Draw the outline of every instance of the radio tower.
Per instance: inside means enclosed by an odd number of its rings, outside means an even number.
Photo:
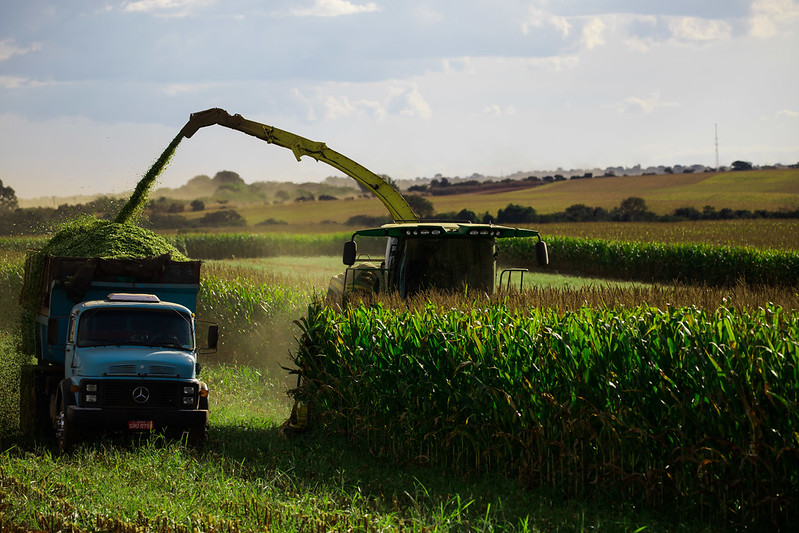
[[[717,123],[713,126],[715,126],[715,159],[716,157],[715,164],[715,170],[718,171],[719,169],[719,165],[718,144],[718,132]]]

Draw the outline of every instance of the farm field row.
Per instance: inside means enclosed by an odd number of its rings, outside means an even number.
[[[497,211],[511,204],[533,207],[540,215],[559,212],[577,203],[609,210],[619,206],[624,199],[631,197],[643,197],[649,210],[659,215],[668,214],[681,207],[693,207],[701,212],[707,205],[717,209],[779,211],[783,209],[794,210],[799,208],[799,169],[783,169],[737,172],[597,178],[571,180],[551,183],[511,192],[487,193],[475,193],[425,197],[432,203],[436,213],[456,213],[465,208],[480,215],[486,212],[496,215]],[[311,224],[343,225],[352,215],[386,216],[386,209],[375,196],[327,201],[307,201],[262,205],[254,204],[242,205],[228,204],[246,219],[249,227],[269,219],[306,227]],[[187,218],[200,218],[204,212],[185,212]]]
[[[751,219],[747,220],[722,220],[671,222],[591,222],[549,223],[532,226],[523,224],[518,226],[539,230],[544,240],[549,236],[557,236],[622,241],[681,243],[701,243],[728,246],[742,246],[767,249],[788,250],[799,250],[799,220],[783,219]],[[291,235],[295,238],[317,238],[334,235],[339,236],[341,246],[358,227],[338,223],[299,223],[271,226],[248,226],[244,228],[221,228],[207,232],[215,234]],[[0,252],[7,254],[42,245],[46,239],[42,237],[2,237],[0,241]],[[173,238],[180,235],[173,232],[162,232],[165,236]]]
[[[464,529],[466,520],[474,529],[581,530],[603,526],[607,529],[700,530],[706,525],[683,525],[689,518],[653,519],[639,508],[611,502],[592,492],[586,500],[561,500],[557,488],[520,492],[515,482],[494,477],[457,480],[432,466],[419,470],[408,461],[397,464],[384,460],[372,462],[341,439],[313,434],[282,442],[278,428],[290,403],[282,394],[289,385],[279,367],[289,352],[298,349],[291,323],[304,314],[318,284],[325,287],[328,275],[342,269],[339,256],[316,258],[272,258],[249,260],[207,261],[198,316],[220,322],[224,340],[217,357],[207,359],[207,379],[217,394],[210,450],[199,452],[156,440],[137,443],[109,440],[84,446],[67,458],[49,456],[47,450],[22,443],[7,447],[0,472],[0,496],[15,503],[13,521],[64,529],[70,520],[99,529],[133,525],[177,532],[181,526],[222,530],[238,519],[249,530],[268,527],[274,530],[296,530],[308,525],[326,530],[419,528]],[[684,293],[680,301],[666,288],[643,284],[619,285],[589,282],[587,287],[570,287],[554,280],[552,285],[527,293],[531,299],[510,293],[489,302],[473,302],[472,308],[509,302],[522,308],[552,308],[554,317],[587,307],[573,324],[589,324],[579,318],[595,308],[610,337],[598,326],[575,353],[561,343],[556,359],[564,361],[573,355],[587,363],[592,349],[606,345],[622,353],[631,340],[617,332],[617,326],[643,327],[638,343],[647,347],[657,337],[644,320],[614,317],[615,309],[631,308],[639,302],[683,314],[674,306],[705,304],[711,313],[723,303],[729,308],[748,297],[739,307],[753,308],[782,303],[744,287],[712,290],[712,297],[700,298],[702,291]],[[684,311],[686,324],[719,329],[719,351],[728,346],[744,346],[750,339],[723,320],[714,322],[693,309]],[[472,334],[484,346],[519,329],[480,320]],[[440,319],[420,322],[438,329],[444,344],[455,342],[464,325],[440,312]],[[651,381],[664,385],[651,394],[687,394],[683,407],[690,404],[691,387],[677,389],[654,373]],[[796,414],[794,392],[772,388],[785,402],[762,406],[771,412],[785,408]],[[626,418],[636,411],[628,404],[640,396],[625,389],[618,400]],[[711,391],[700,397],[703,413],[710,415],[721,400]],[[19,270],[7,264],[5,301],[14,301],[12,285]],[[478,365],[464,365],[449,386],[454,386]],[[145,488],[148,500],[126,492],[130,484]],[[549,341],[565,337],[557,325],[547,333]],[[560,419],[568,427],[568,409],[561,403]],[[130,501],[128,508],[110,507],[109,501]],[[13,351],[13,342],[3,342],[3,352]],[[547,281],[536,274],[530,278],[543,286]],[[464,439],[454,440],[465,450],[471,450]],[[769,310],[764,314],[776,321],[779,313]],[[444,349],[447,354],[460,356],[460,349]],[[408,302],[409,308],[424,306],[424,302]],[[692,330],[677,329],[688,340]],[[572,456],[565,462],[579,472]],[[602,374],[586,374],[585,383]],[[780,461],[789,461],[793,456],[789,450]],[[659,367],[672,380],[669,367]],[[799,309],[794,300],[786,309]],[[449,309],[464,305],[443,303]],[[435,342],[433,333],[423,343]],[[794,480],[781,478],[791,488]],[[468,422],[479,424],[479,415]]]
[[[511,203],[534,207],[540,213],[552,213],[562,211],[571,205],[578,204],[609,209],[618,206],[623,199],[630,197],[643,197],[649,209],[658,214],[667,214],[678,208],[691,206],[701,211],[706,204],[719,209],[723,208],[752,210],[761,209],[777,211],[783,208],[792,209],[799,207],[799,169],[759,170],[735,172],[616,177],[571,180],[556,182],[525,190],[493,194],[475,194],[434,197],[433,201],[437,212],[459,211],[464,208],[479,212],[488,211],[493,213]]]
[[[606,531],[629,531],[641,527],[653,532],[708,530],[701,524],[675,524],[671,519],[605,501],[563,500],[546,491],[519,491],[516,481],[499,475],[479,480],[463,479],[444,470],[417,465],[396,466],[355,449],[343,439],[313,433],[288,439],[279,431],[290,406],[272,374],[244,365],[208,365],[203,376],[213,392],[211,433],[206,447],[201,451],[157,437],[137,439],[111,435],[79,446],[69,457],[56,456],[42,443],[19,442],[0,450],[0,531],[97,531],[183,533],[190,531],[219,532],[388,531],[582,531],[601,528]],[[6,356],[6,343],[0,334],[0,353]]]

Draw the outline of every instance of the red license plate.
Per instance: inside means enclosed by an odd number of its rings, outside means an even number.
[[[133,421],[128,421],[128,430],[152,430],[154,426],[153,421],[137,421],[131,420]]]

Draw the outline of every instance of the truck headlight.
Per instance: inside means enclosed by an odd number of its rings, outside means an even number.
[[[184,407],[193,407],[196,402],[196,397],[197,391],[195,386],[183,386],[183,394],[182,403]]]
[[[86,392],[89,393],[96,393],[97,391],[97,384],[91,383],[93,384],[87,384],[85,387]]]
[[[87,403],[96,403],[97,401],[97,395],[95,394],[86,394],[85,399]]]

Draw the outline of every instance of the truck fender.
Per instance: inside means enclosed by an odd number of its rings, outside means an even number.
[[[199,403],[199,409],[204,410],[209,410],[209,404],[208,395],[207,393],[204,395],[200,394]],[[209,390],[208,386],[205,382],[201,381],[199,383],[199,390],[200,392]]]

